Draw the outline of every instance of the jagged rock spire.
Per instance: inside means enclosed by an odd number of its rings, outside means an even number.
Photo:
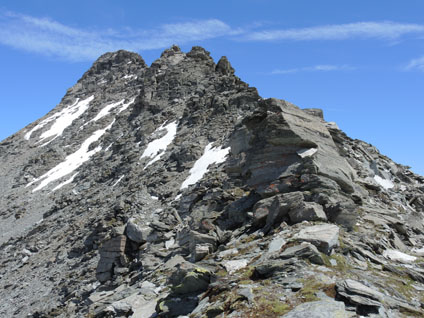
[[[218,62],[216,66],[216,71],[219,72],[224,75],[233,75],[235,71],[233,67],[231,65],[226,56],[222,56],[220,60]]]

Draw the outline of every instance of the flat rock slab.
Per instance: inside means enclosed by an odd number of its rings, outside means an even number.
[[[231,274],[241,269],[246,267],[248,263],[248,260],[244,259],[239,259],[241,260],[235,260],[225,261],[223,264],[227,272]]]
[[[347,279],[335,285],[337,286],[337,293],[347,299],[352,303],[356,305],[362,305],[367,306],[378,307],[382,306],[380,301],[385,297],[381,293],[359,282],[349,279]]]
[[[310,242],[318,248],[322,253],[330,254],[331,250],[338,244],[339,231],[339,227],[337,225],[329,224],[324,224],[318,225],[308,227],[301,230],[295,237],[297,240]]]
[[[281,317],[288,318],[347,318],[348,316],[345,310],[345,306],[343,302],[327,300],[320,301],[308,302],[297,306],[293,310]]]
[[[288,248],[281,253],[280,258],[285,259],[291,258],[293,257],[304,258],[308,259],[313,263],[321,265],[325,264],[317,248],[313,245],[309,243],[305,242],[304,242],[299,245],[293,246],[292,246]]]
[[[326,221],[327,217],[321,205],[317,203],[313,202],[303,202],[295,208],[289,211],[290,220],[294,223],[298,223],[304,221]]]
[[[417,258],[414,256],[413,256],[403,253],[400,251],[392,249],[388,249],[383,252],[383,256],[387,259],[403,263],[413,263]]]
[[[280,249],[288,242],[282,237],[276,237],[269,243],[268,248],[268,253],[272,253],[275,252],[280,251]]]

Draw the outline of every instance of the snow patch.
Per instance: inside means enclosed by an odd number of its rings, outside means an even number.
[[[28,132],[25,134],[24,139],[29,140],[33,132],[37,131],[52,121],[53,123],[49,129],[41,134],[38,143],[40,143],[46,139],[51,137],[55,137],[50,140],[41,146],[44,146],[51,142],[63,133],[66,128],[71,125],[73,121],[79,117],[88,109],[90,102],[94,99],[94,95],[93,95],[81,101],[77,99],[74,104],[67,107],[47,118],[42,121]]]
[[[105,151],[105,152],[109,150],[113,144],[113,141],[112,143],[108,145],[104,151]]]
[[[169,240],[165,242],[165,247],[168,251],[175,243],[175,240],[176,239],[173,238],[169,239]]]
[[[118,102],[110,104],[106,106],[92,119],[86,124],[97,121],[106,116],[110,114],[112,110],[117,109],[116,115],[127,109],[130,105],[134,103],[135,99],[135,97],[128,102],[129,103],[124,103],[125,99],[122,100]]]
[[[311,148],[307,149],[302,149],[298,151],[297,152],[298,155],[302,158],[309,157],[313,155],[317,152],[317,148]]]
[[[56,191],[57,190],[68,184],[72,183],[74,179],[78,173],[78,172],[73,175],[67,180],[63,182],[54,188],[53,188],[52,192]]]
[[[124,177],[126,175],[122,175],[112,186],[112,188],[116,186]]]
[[[384,179],[377,175],[375,175],[374,178],[375,181],[381,186],[385,189],[389,189],[394,187],[394,185],[390,180]]]
[[[98,140],[107,130],[109,130],[115,121],[115,120],[110,124],[106,128],[95,131],[90,137],[85,140],[79,149],[75,152],[67,156],[64,161],[59,164],[41,176],[32,181],[28,183],[26,187],[30,186],[35,183],[41,181],[41,182],[37,187],[32,190],[33,193],[45,187],[50,183],[59,179],[71,173],[78,168],[85,162],[89,160],[91,156],[103,149],[99,146],[91,150],[89,150],[90,145],[94,142]]]
[[[135,75],[126,75],[122,78],[125,79],[136,79],[139,78]]]
[[[158,128],[155,132],[157,132],[165,129],[167,131],[164,136],[149,143],[147,147],[140,158],[141,159],[146,157],[153,158],[148,162],[144,168],[145,169],[150,165],[159,160],[160,160],[169,144],[171,144],[174,139],[176,135],[178,123],[174,121],[165,126],[164,126],[166,122]]]
[[[205,148],[203,155],[196,161],[194,165],[190,170],[190,174],[188,178],[183,182],[180,189],[184,189],[193,184],[197,183],[208,171],[208,167],[212,164],[218,164],[224,162],[226,157],[230,151],[230,147],[221,150],[221,146],[212,149],[212,143],[209,143]]]
[[[403,253],[397,250],[389,249],[388,249],[383,252],[383,255],[385,258],[400,262],[405,263],[409,263],[414,262],[417,258],[413,256]]]

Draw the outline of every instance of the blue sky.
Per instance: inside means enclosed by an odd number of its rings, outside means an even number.
[[[15,1],[3,0],[0,4],[0,141],[42,116],[58,104],[68,88],[72,86],[103,52],[122,49],[139,52],[148,64],[158,58],[164,49],[175,43],[187,52],[194,44],[205,47],[216,61],[223,55],[227,56],[241,79],[258,88],[260,96],[283,98],[303,108],[312,107],[323,108],[327,121],[335,121],[349,136],[367,141],[377,147],[382,153],[424,175],[424,144],[423,140],[424,100],[424,1],[418,0],[394,1],[390,0],[351,0],[291,1],[282,0],[204,1],[114,1],[110,0],[74,1],[40,0],[36,1]]]

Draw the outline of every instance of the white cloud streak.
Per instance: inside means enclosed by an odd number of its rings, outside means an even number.
[[[304,67],[299,68],[283,69],[277,69],[272,71],[271,73],[272,75],[285,74],[290,74],[302,72],[318,72],[339,71],[346,71],[355,70],[355,68],[351,66],[347,65],[332,65],[322,64],[324,65],[319,65]]]
[[[245,40],[260,41],[292,40],[299,41],[322,40],[344,40],[354,38],[373,38],[390,40],[394,40],[409,34],[424,34],[424,25],[416,24],[404,24],[387,21],[385,22],[361,22],[345,24],[318,26],[314,27],[259,31],[253,32],[245,36]]]
[[[19,49],[74,61],[80,61],[93,60],[105,52],[123,49],[138,51],[165,48],[175,43],[182,44],[189,42],[200,41],[230,35],[235,35],[241,32],[233,29],[225,23],[217,19],[213,19],[162,25],[154,29],[142,30],[127,29],[123,30],[85,30],[67,26],[47,18],[38,18],[4,11],[0,16],[0,44]]]
[[[390,22],[361,22],[345,24],[317,26],[313,27],[272,30],[259,30],[263,25],[256,25],[246,29],[232,27],[219,19],[211,19],[160,25],[151,29],[133,29],[128,27],[120,29],[83,29],[65,25],[51,19],[34,17],[11,12],[0,11],[0,44],[17,49],[72,61],[90,61],[95,59],[103,53],[120,49],[125,49],[137,52],[168,47],[173,44],[197,43],[199,41],[224,37],[234,40],[254,41],[298,41],[366,39],[397,40],[408,35],[424,35],[424,25]],[[411,64],[411,68],[421,68]]]
[[[413,58],[405,68],[405,70],[409,71],[412,70],[416,70],[424,72],[424,56],[422,56],[422,57],[414,59]]]

